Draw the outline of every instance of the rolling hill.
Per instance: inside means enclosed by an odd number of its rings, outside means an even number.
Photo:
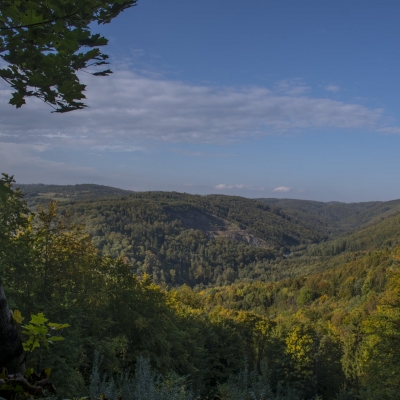
[[[356,203],[320,202],[284,199],[249,199],[236,196],[213,195],[203,196],[172,192],[148,192],[136,193],[99,185],[19,185],[26,194],[30,207],[35,209],[39,203],[45,204],[52,200],[59,200],[59,213],[68,216],[69,221],[76,224],[83,224],[102,254],[114,257],[123,257],[135,273],[149,273],[155,282],[170,285],[221,285],[243,280],[253,280],[276,281],[284,278],[311,274],[333,268],[351,260],[367,251],[400,244],[400,201]]]

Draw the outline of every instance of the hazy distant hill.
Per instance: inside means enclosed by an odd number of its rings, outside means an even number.
[[[322,202],[303,200],[266,198],[268,199],[257,199],[266,204],[279,208],[288,213],[296,215],[305,225],[314,225],[319,227],[323,231],[325,226],[327,233],[336,235],[342,233],[351,231],[382,217],[391,215],[400,211],[400,200],[396,200],[384,202],[377,201],[354,203],[330,202]]]
[[[14,186],[18,187],[27,195],[26,198],[30,206],[34,206],[39,203],[46,204],[49,200],[66,201],[73,200],[92,199],[108,197],[120,196],[133,193],[134,192],[106,186],[93,184],[61,185],[29,184],[17,184]]]

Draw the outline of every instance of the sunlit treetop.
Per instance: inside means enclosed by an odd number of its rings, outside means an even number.
[[[81,84],[77,76],[77,71],[83,70],[97,76],[106,76],[112,72],[105,68],[108,56],[100,51],[99,47],[107,44],[107,39],[91,32],[90,25],[95,22],[102,24],[108,23],[122,11],[135,5],[138,0],[0,0],[0,56],[5,63],[0,70],[0,75],[14,90],[9,103],[19,108],[24,104],[27,97],[36,97],[53,107],[55,112],[66,112],[86,107],[83,101],[85,85]]]

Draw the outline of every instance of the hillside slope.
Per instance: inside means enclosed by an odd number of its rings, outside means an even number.
[[[307,226],[317,226],[322,231],[333,236],[343,233],[349,232],[369,223],[380,219],[378,218],[389,216],[400,212],[400,200],[395,200],[383,202],[377,201],[354,203],[328,202],[321,202],[304,200],[267,198],[265,199],[257,199],[261,202],[278,208],[291,215],[295,215],[301,222]]]
[[[117,189],[95,185],[58,186],[54,185],[22,185],[22,189],[28,191],[28,199],[33,208],[52,199],[61,199],[59,209],[62,214],[68,214],[71,222],[84,225],[96,245],[104,255],[123,258],[136,274],[149,273],[155,282],[170,285],[221,285],[243,280],[277,281],[283,278],[306,275],[336,267],[369,250],[400,244],[400,201],[359,203],[324,203],[308,201],[271,199],[255,200],[232,196],[215,195],[203,196],[169,192],[155,192],[131,193]]]
[[[228,284],[240,279],[267,279],[270,262],[281,260],[297,246],[305,246],[325,240],[325,236],[316,230],[305,227],[294,218],[282,211],[254,200],[230,196],[200,196],[176,193],[148,192],[114,197],[79,200],[79,196],[67,198],[59,204],[59,211],[75,224],[83,224],[102,254],[114,257],[122,256],[127,264],[131,265],[134,272],[138,274],[145,272],[151,275],[155,282],[176,285],[186,283],[192,286],[199,285]],[[31,196],[31,202],[40,202],[43,191],[35,197]]]

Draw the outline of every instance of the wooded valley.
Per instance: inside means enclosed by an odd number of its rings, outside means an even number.
[[[26,318],[43,313],[46,319],[70,326],[62,329],[63,340],[28,351],[27,367],[39,371],[51,367],[51,378],[61,398],[97,397],[111,399],[267,399],[398,399],[400,391],[400,368],[398,347],[400,333],[400,201],[356,203],[323,203],[303,200],[255,199],[217,195],[202,196],[171,192],[136,193],[97,185],[58,186],[54,185],[17,185],[5,177],[14,194],[0,204],[0,272],[9,307]],[[0,394],[12,390],[4,386]]]

